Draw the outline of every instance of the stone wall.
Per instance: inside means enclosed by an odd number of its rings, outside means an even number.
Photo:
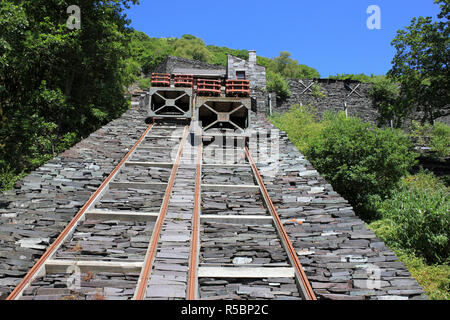
[[[345,111],[346,107],[348,116],[358,117],[367,122],[378,125],[380,115],[373,105],[370,95],[371,83],[364,83],[352,80],[316,79],[287,79],[291,93],[290,97],[285,100],[276,99],[276,94],[272,92],[272,105],[273,111],[282,112],[288,111],[292,105],[297,104],[310,105],[316,108],[318,115],[322,116],[325,111],[330,110],[336,112],[341,111]],[[420,121],[424,115],[420,112],[413,112],[404,122],[402,127],[405,129],[409,128],[412,120]],[[309,87],[313,82],[320,88],[320,91],[325,95],[321,97],[313,93],[313,87]],[[450,125],[450,116],[447,116],[436,119],[436,120]],[[267,112],[268,110],[268,95],[265,96],[266,106],[261,106],[262,109],[257,110]],[[388,126],[388,123],[383,124]],[[356,89],[353,93],[353,89]]]
[[[347,106],[347,112],[349,116],[355,116],[372,123],[376,124],[379,116],[378,112],[372,105],[372,101],[369,95],[371,84],[367,83],[363,83],[356,81],[349,81],[326,79],[317,79],[313,80],[309,79],[289,79],[288,81],[291,93],[290,97],[283,101],[275,98],[276,102],[273,106],[273,110],[280,112],[288,111],[292,105],[297,104],[310,105],[316,108],[321,117],[326,110],[337,111],[345,111],[345,103]],[[308,87],[314,82],[316,87],[319,87],[324,96],[322,97],[313,94],[313,87]],[[356,91],[352,92],[355,87]]]

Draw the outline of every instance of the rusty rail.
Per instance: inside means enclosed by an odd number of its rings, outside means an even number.
[[[257,167],[249,151],[248,147],[246,147],[245,152],[262,193],[267,206],[274,220],[275,225],[280,236],[283,244],[288,254],[289,259],[295,270],[296,276],[297,281],[304,299],[309,300],[317,300],[314,292],[300,262],[297,254],[292,244],[286,231],[267,190]]]
[[[171,194],[175,179],[178,169],[184,145],[188,132],[188,126],[185,126],[184,133],[180,143],[180,145],[172,170],[159,215],[151,238],[149,247],[144,261],[144,265],[140,276],[138,282],[136,292],[134,298],[136,300],[143,300],[145,296],[147,290],[148,282],[153,265],[154,260],[160,235],[165,217],[167,213],[169,203]]]
[[[203,147],[201,143],[198,148],[198,156],[197,161],[195,189],[194,209],[192,221],[192,227],[191,246],[189,266],[189,272],[187,292],[186,300],[193,300],[197,298],[197,294],[198,280],[197,274],[199,251],[199,239],[200,237],[199,233],[200,217],[201,197],[200,195],[201,189],[202,165],[203,157],[202,158]]]
[[[21,281],[15,288],[7,298],[6,300],[14,300],[20,298],[23,292],[29,284],[39,273],[45,266],[45,264],[62,244],[82,219],[85,213],[101,196],[111,182],[144,139],[153,127],[152,123],[145,131],[135,144],[95,192],[69,223],[41,257],[34,265]]]

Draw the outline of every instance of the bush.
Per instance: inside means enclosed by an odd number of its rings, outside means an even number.
[[[268,71],[267,74],[267,90],[270,92],[275,92],[277,96],[277,98],[284,99],[285,99],[290,96],[291,92],[290,94],[289,86],[287,82],[283,77],[281,74]]]
[[[372,198],[377,197],[381,199],[385,198],[400,180],[413,166],[416,162],[416,154],[412,151],[412,144],[404,133],[399,130],[379,129],[357,118],[346,118],[344,114],[340,114],[325,121],[325,126],[321,132],[309,142],[309,146],[306,150],[306,155],[318,171],[330,182],[336,190],[352,204],[363,217],[370,218],[373,213],[369,207]]]
[[[280,114],[275,114],[269,119],[281,130],[287,132],[290,140],[298,149],[300,152],[304,153],[307,149],[311,140],[320,133],[324,126],[324,124],[317,121],[317,117],[313,109],[308,106],[301,106],[297,104],[292,106],[288,113]]]
[[[19,173],[21,174],[17,174],[8,166],[0,170],[0,192],[2,192],[10,189],[14,187],[15,182],[21,179],[25,176],[24,172]]]
[[[423,258],[417,257],[413,255],[405,254],[397,251],[396,253],[400,261],[404,263],[413,276],[418,282],[420,286],[424,289],[427,296],[430,300],[450,300],[450,266],[445,264],[443,265],[427,265]]]
[[[138,85],[140,89],[145,91],[150,89],[151,85],[151,80],[148,78],[142,77],[138,79]]]
[[[450,126],[440,122],[436,122],[433,127],[430,142],[430,147],[432,151],[436,152],[436,156],[444,158],[450,156]]]
[[[369,94],[371,98],[373,106],[377,109],[380,115],[379,122],[380,125],[383,125],[387,123],[391,120],[396,120],[395,123],[396,127],[400,126],[401,122],[406,114],[403,113],[404,109],[401,105],[399,97],[400,89],[398,85],[394,82],[388,78],[384,77],[373,78],[372,85]]]
[[[385,241],[391,245],[401,249],[406,250],[423,257],[430,263],[448,263],[450,246],[449,244],[450,230],[450,201],[448,189],[441,181],[432,174],[421,172],[419,174],[402,179],[398,188],[393,192],[392,197],[378,204],[378,209],[382,216],[383,220],[376,226],[379,230],[382,225],[384,230],[381,234]]]
[[[315,83],[312,87],[312,95],[317,98],[323,98],[327,96],[322,90],[320,86],[316,84]]]
[[[412,121],[410,132],[411,137],[418,145],[423,146],[428,146],[435,154],[436,158],[445,158],[450,156],[450,126],[440,122],[436,122],[432,125],[428,123],[423,124],[423,125],[416,121]]]

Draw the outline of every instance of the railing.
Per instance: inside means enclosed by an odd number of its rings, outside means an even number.
[[[242,96],[246,97],[250,96],[250,81],[248,80],[227,80],[226,83],[226,95],[229,96]]]
[[[221,93],[221,84],[220,80],[199,79],[197,81],[197,93],[198,95],[219,96]]]
[[[152,86],[159,87],[170,87],[170,82],[171,76],[170,74],[162,73],[152,73],[152,80],[151,82]]]
[[[175,87],[193,87],[194,82],[194,78],[193,75],[174,75],[174,83]]]

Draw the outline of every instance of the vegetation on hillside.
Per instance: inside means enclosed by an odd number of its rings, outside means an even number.
[[[248,59],[248,50],[241,50],[233,49],[211,45],[206,46],[203,40],[192,35],[183,35],[180,39],[172,38],[151,38],[142,32],[134,31],[131,45],[133,58],[140,66],[143,73],[147,74],[162,62],[166,57],[170,55],[197,60],[208,63],[226,66],[228,53],[243,59]],[[289,96],[290,93],[286,79],[291,78],[319,78],[320,74],[315,69],[302,64],[299,64],[297,60],[292,59],[290,52],[282,51],[279,56],[272,59],[258,56],[257,63],[267,68],[267,78],[268,90],[276,93],[279,98],[283,99]]]
[[[314,110],[308,106],[294,105],[289,112],[272,116],[271,120],[279,129],[287,132],[290,139],[324,177],[332,184],[334,189],[350,202],[358,215],[367,221],[381,239],[387,243],[415,273],[431,298],[449,298],[449,277],[450,203],[449,190],[445,183],[430,173],[409,174],[418,155],[414,150],[412,142],[418,134],[414,132],[408,136],[400,130],[374,127],[357,118],[346,118],[344,113],[336,114],[328,111],[320,120]],[[443,150],[442,145],[445,138],[448,147],[449,136],[443,137],[450,127],[444,124],[438,124],[435,130],[429,128],[430,140],[436,141],[436,150]],[[439,279],[438,274],[447,275],[447,278]]]
[[[83,5],[83,16],[81,29],[69,29],[66,23],[68,17],[65,13],[71,2],[60,0],[37,0],[33,1],[3,0],[0,5],[0,168],[1,175],[0,190],[11,186],[15,176],[38,166],[102,125],[117,117],[126,110],[129,104],[124,97],[124,88],[134,80],[138,67],[130,57],[128,22],[123,13],[124,7],[137,2],[113,0],[98,2],[86,1]]]
[[[386,76],[382,75],[374,75],[372,74],[369,76],[365,74],[338,74],[334,76],[329,76],[329,79],[342,80],[352,80],[359,81],[365,83],[371,83],[375,81],[379,78],[383,78]]]
[[[124,95],[127,87],[136,82],[141,89],[147,89],[150,85],[149,80],[142,76],[148,74],[169,55],[178,56],[226,66],[228,53],[248,60],[248,51],[210,45],[206,46],[203,40],[191,35],[185,35],[180,38],[152,38],[142,32],[136,31],[128,27],[130,21],[125,18],[124,9],[139,1],[133,0],[86,1],[83,5],[81,29],[68,29],[66,11],[71,3],[64,0],[35,1],[5,0],[0,3],[0,190],[10,189],[15,181],[69,147],[101,126],[120,115],[130,106]],[[268,68],[269,86],[283,97],[289,95],[286,77],[310,77],[319,76],[316,71],[291,59],[289,53],[284,52],[276,59],[258,57],[258,61]]]
[[[446,0],[435,0],[435,3],[440,4],[441,11],[438,15],[438,21],[433,21],[432,17],[423,17],[413,18],[410,25],[403,30],[399,30],[392,43],[396,51],[392,64],[392,69],[388,72],[388,76],[400,84],[400,100],[407,102],[400,104],[408,111],[415,109],[421,110],[424,114],[423,121],[433,123],[436,118],[450,114],[450,76],[449,72],[450,52],[450,26],[449,22],[450,10],[450,2]]]

